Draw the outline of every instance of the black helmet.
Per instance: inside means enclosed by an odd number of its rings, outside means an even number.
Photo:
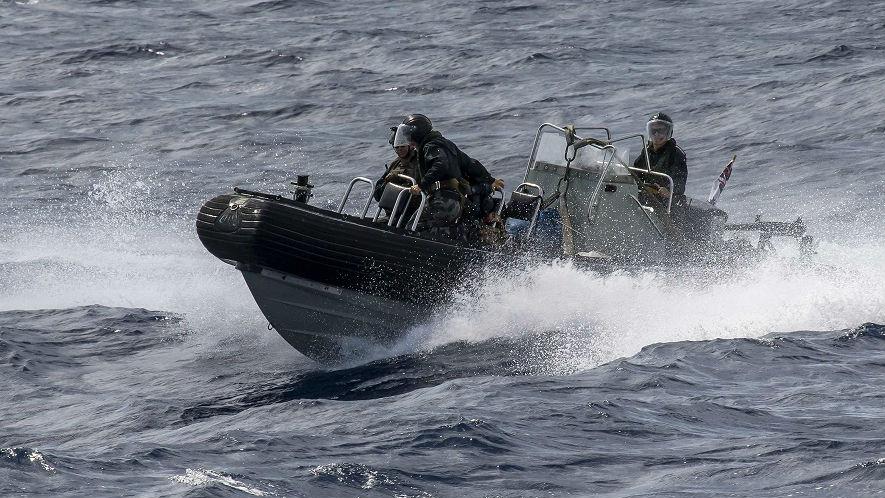
[[[425,136],[432,131],[433,127],[430,119],[426,116],[422,114],[409,114],[401,123],[412,127],[410,135],[411,139],[416,143],[420,143]]]
[[[649,122],[654,121],[663,121],[671,124],[672,126],[673,122],[672,119],[666,114],[662,112],[659,112],[655,114],[648,120]]]

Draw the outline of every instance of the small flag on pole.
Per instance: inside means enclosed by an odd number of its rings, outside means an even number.
[[[733,155],[732,159],[728,163],[714,184],[711,190],[708,201],[711,205],[715,205],[718,199],[731,175],[733,166],[736,159],[736,155]]]

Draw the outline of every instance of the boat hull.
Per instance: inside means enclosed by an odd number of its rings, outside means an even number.
[[[203,205],[197,219],[197,232],[202,243],[213,255],[239,268],[262,313],[282,337],[306,356],[325,362],[346,357],[355,352],[390,345],[413,325],[427,318],[448,300],[449,295],[472,269],[484,265],[494,253],[387,226],[370,220],[341,214],[268,194],[239,191],[216,197]]]
[[[269,269],[259,271],[243,270],[242,274],[259,307],[271,325],[290,345],[307,356],[323,362],[334,361],[361,354],[376,347],[388,347],[407,330],[421,319],[421,308],[413,304],[314,282],[306,279]]]

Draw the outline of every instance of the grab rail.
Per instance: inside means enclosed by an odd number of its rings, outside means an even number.
[[[337,213],[341,214],[345,206],[349,196],[355,184],[360,182],[369,184],[370,186],[374,186],[374,182],[370,179],[365,177],[356,177],[350,182],[338,208]],[[370,191],[369,197],[366,203],[361,217],[364,218],[366,215],[373,199],[373,192]]]
[[[414,221],[409,231],[415,232],[417,230],[417,226],[420,219],[423,214],[424,209],[427,201],[428,196],[422,191],[420,192],[421,200],[419,206],[414,216]]]
[[[542,187],[534,183],[523,182],[514,189],[514,191],[521,192],[523,187],[527,187],[536,189],[538,196],[544,198],[544,191]]]
[[[410,192],[406,190],[398,195],[391,213],[391,220],[389,220],[388,226],[392,226],[393,214],[397,213],[397,210],[401,201],[403,194]],[[405,215],[408,209],[404,209],[400,215],[399,220],[396,224],[397,229],[398,228],[402,227],[405,221]],[[410,181],[410,186],[417,184],[416,180],[412,177],[402,174],[397,174],[396,177]],[[411,193],[410,195],[410,199],[406,202],[411,203]]]
[[[394,205],[391,209],[388,221],[387,226],[393,226],[396,217],[398,214],[399,221],[395,224],[398,228],[402,226],[406,212],[405,208],[401,214],[399,211],[399,206],[404,195],[409,193],[408,188],[394,184],[403,189],[397,195]],[[396,177],[406,180],[410,183],[410,186],[417,184],[414,178],[401,174],[397,174]],[[372,219],[373,222],[377,222],[384,208],[380,207],[380,200],[379,205],[373,218]],[[385,185],[385,191],[387,186]]]
[[[634,200],[641,209],[641,210],[645,215],[653,227],[654,227],[661,237],[666,238],[662,230],[657,226],[649,213],[646,209],[646,206],[642,205],[642,204],[637,197],[631,194],[629,197]]]
[[[533,143],[526,170],[524,175],[524,179],[527,178],[533,164],[540,141],[542,133],[541,132],[546,128],[552,128],[565,134],[565,129],[549,122],[545,122],[538,127]]]
[[[409,196],[409,201],[406,201],[408,204],[411,200],[411,194],[408,189],[404,189],[398,194],[395,202],[393,207],[391,211],[391,215],[388,221],[388,226],[394,226],[395,215],[399,212],[398,222],[397,220],[396,226],[397,228],[401,227],[405,218],[406,210],[405,208],[401,214],[398,210],[404,196]]]
[[[505,196],[503,189],[499,187],[494,187],[492,194],[492,198],[494,201],[494,193],[497,192],[501,193],[500,202],[498,203],[498,207],[496,211],[497,216],[500,218],[504,206]]]
[[[612,143],[639,137],[642,143],[642,152],[641,153],[645,159],[646,169],[639,168],[635,168],[631,166],[627,166],[628,170],[633,171],[640,171],[646,174],[650,174],[654,176],[663,176],[668,182],[669,187],[668,189],[669,193],[667,205],[667,213],[670,214],[672,205],[673,193],[673,187],[674,183],[671,177],[668,175],[651,170],[649,158],[645,150],[647,142],[647,138],[642,134],[636,134],[618,138],[612,141]]]
[[[544,192],[543,188],[539,185],[533,183],[523,182],[514,189],[514,192],[527,193],[529,192],[523,192],[525,188],[532,188],[536,190],[538,199],[534,210],[531,217],[529,227],[524,240],[528,241],[530,238],[537,221],[541,208],[542,203],[543,205]]]
[[[610,129],[606,127],[580,127],[576,126],[575,129],[576,133],[581,130],[605,131],[606,132],[607,140],[611,141],[611,137],[612,138]]]
[[[669,193],[667,205],[667,213],[670,214],[671,210],[673,195],[673,191],[674,183],[671,177],[667,174],[661,173],[655,171],[645,170],[638,168],[628,167],[628,170],[633,171],[638,171],[648,175],[657,176],[662,177],[666,179],[668,183],[668,191]]]
[[[403,209],[403,213],[397,213],[404,197],[409,196],[409,201],[405,201],[410,204],[412,195],[409,188],[405,188],[398,193],[391,211],[387,226],[394,226],[394,222],[399,214],[396,224],[396,228],[400,228],[407,222],[406,215],[407,209]],[[426,205],[428,196],[423,191],[420,192],[421,200],[417,209],[413,216],[414,218],[411,228],[406,228],[413,232],[416,231],[417,227]],[[411,186],[417,185],[416,180],[412,177],[398,173],[397,177],[408,181]],[[383,208],[379,207],[372,221],[377,221]]]
[[[600,173],[599,179],[595,187],[589,203],[588,212],[588,223],[594,224],[599,203],[599,195],[605,182],[608,171],[615,158],[615,148],[611,145],[606,145],[600,149],[604,151],[608,150],[611,151],[611,156],[606,162],[604,154],[603,157],[604,165]]]

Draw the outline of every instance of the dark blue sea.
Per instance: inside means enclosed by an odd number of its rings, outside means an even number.
[[[342,2],[282,0],[214,1],[2,0],[0,12],[0,496],[300,497],[871,496],[885,493],[885,6],[882,2],[709,0]],[[688,194],[703,198],[727,161],[736,153],[735,171],[719,203],[733,221],[803,219],[818,243],[816,257],[798,261],[790,244],[756,264],[701,275],[652,269],[599,275],[560,262],[542,263],[514,272],[491,268],[438,317],[411,330],[397,346],[335,366],[307,360],[270,329],[236,270],[209,255],[195,235],[194,218],[203,201],[236,185],[283,194],[296,174],[310,174],[317,206],[335,205],[352,176],[379,176],[392,157],[387,130],[409,112],[425,112],[442,132],[513,187],[522,180],[535,131],[542,122],[608,125],[617,134],[642,133],[647,117],[667,111],[689,162]]]

